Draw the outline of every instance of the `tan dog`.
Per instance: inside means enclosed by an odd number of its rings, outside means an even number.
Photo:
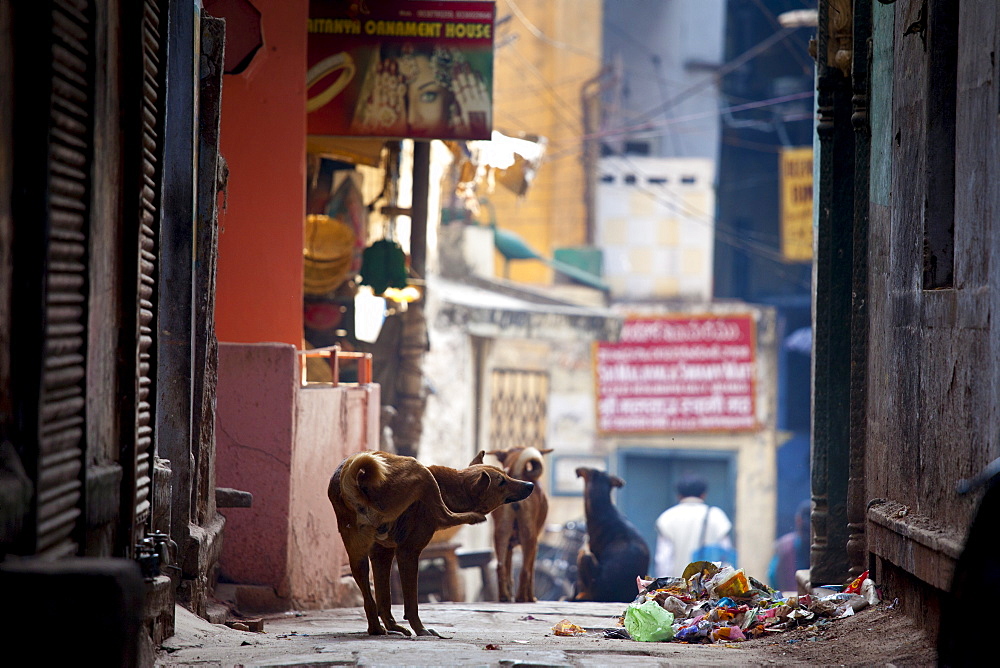
[[[359,527],[375,527],[377,536],[384,535],[387,526],[418,500],[423,500],[430,512],[430,518],[442,527],[483,522],[486,518],[477,513],[454,514],[444,505],[438,484],[429,470],[415,459],[382,452],[363,452],[348,457],[340,466],[340,495],[346,505],[356,513],[355,523]]]
[[[492,512],[494,545],[497,563],[498,599],[503,602],[534,602],[534,568],[539,539],[545,524],[548,508],[547,496],[538,484],[544,470],[543,455],[552,452],[552,448],[539,450],[533,447],[516,447],[505,450],[489,452],[499,459],[507,474],[516,479],[529,481],[536,484],[536,491],[523,501],[501,506]],[[512,598],[513,588],[512,556],[516,545],[521,545],[522,561],[516,597]]]
[[[418,565],[420,553],[429,542],[436,530],[459,523],[476,523],[500,505],[524,499],[533,492],[534,484],[512,479],[499,468],[482,464],[485,453],[481,451],[467,468],[459,470],[441,466],[425,467],[413,458],[377,453],[387,466],[382,484],[370,487],[359,484],[365,498],[387,518],[399,508],[402,499],[413,499],[412,480],[425,480],[424,474],[415,471],[427,471],[437,486],[437,493],[419,495],[393,519],[387,519],[383,526],[371,525],[371,510],[362,516],[363,522],[359,523],[359,514],[345,500],[342,488],[345,471],[356,471],[356,467],[346,468],[351,458],[346,459],[333,475],[329,487],[329,497],[337,516],[339,530],[349,557],[352,574],[363,595],[369,635],[382,635],[388,631],[410,635],[409,631],[394,620],[391,609],[390,574],[393,558],[397,561],[404,601],[404,616],[417,636],[439,635],[424,627],[418,616]],[[374,575],[375,597],[369,584],[369,559]],[[452,518],[469,518],[457,521]]]

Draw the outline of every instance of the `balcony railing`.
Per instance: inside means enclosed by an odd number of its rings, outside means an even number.
[[[339,344],[326,347],[297,351],[300,363],[301,386],[305,387],[311,384],[329,385],[335,387],[342,384],[339,379],[342,360],[357,360],[357,385],[363,385],[372,383],[372,361],[373,357],[371,353],[344,351]],[[327,358],[330,362],[332,377],[332,382],[325,382],[309,381],[307,373],[307,360],[311,357]]]

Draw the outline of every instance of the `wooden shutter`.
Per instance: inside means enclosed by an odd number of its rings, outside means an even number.
[[[82,522],[85,419],[88,264],[94,83],[94,24],[92,3],[87,0],[57,0],[23,4],[14,11],[15,81],[19,95],[15,97],[14,130],[15,194],[11,201],[16,233],[13,258],[12,323],[12,392],[18,416],[15,439],[26,469],[36,485],[33,508],[17,551],[52,558],[79,553]]]
[[[127,554],[131,554],[138,539],[142,539],[151,511],[151,494],[154,439],[154,323],[157,270],[157,244],[160,222],[160,189],[165,88],[166,42],[165,1],[145,0],[126,4],[123,25],[126,40],[124,99],[125,152],[124,237],[123,261],[126,272],[123,296],[126,318],[122,331],[121,349],[128,358],[122,372],[123,382],[127,383],[122,433],[124,480],[122,518],[125,523],[121,536],[129,541],[123,546]]]

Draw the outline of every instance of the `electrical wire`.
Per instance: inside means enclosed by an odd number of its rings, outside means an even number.
[[[717,84],[722,77],[783,40],[797,28],[782,28],[733,59],[723,64],[709,77],[693,84],[662,104],[641,114],[636,120],[643,122],[677,105],[684,100]],[[593,54],[548,37],[526,17],[514,0],[506,0],[512,11],[522,24],[536,37],[553,46],[589,56]],[[665,122],[642,124],[628,128],[583,137],[615,136],[615,132],[622,134],[650,128],[662,127],[681,120],[693,120],[690,116],[683,119],[669,119]],[[559,102],[563,108],[574,108],[556,93],[538,70],[519,53],[516,54],[519,58]],[[719,113],[751,108],[737,105]],[[801,98],[785,96],[781,101]],[[811,6],[808,0],[803,0],[803,6]],[[763,106],[765,103],[749,103]],[[648,52],[653,53],[648,47],[644,47]]]
[[[680,83],[665,76],[661,67],[660,54],[649,47],[642,41],[636,38],[619,25],[605,20],[605,29],[619,34],[630,45],[644,52],[649,58],[655,73],[654,77],[660,90],[661,103],[668,101],[667,90],[668,86],[680,87]],[[682,153],[678,144],[679,132],[673,131],[668,133],[671,144],[676,155]]]
[[[522,64],[539,82],[549,93],[558,104],[553,106],[554,112],[559,115],[563,122],[567,123],[573,126],[578,126],[582,125],[582,120],[578,118],[571,118],[567,109],[575,109],[575,106],[568,104],[547,80],[545,76],[529,61],[515,48],[509,50]]]
[[[571,154],[581,154],[583,143],[589,139],[612,137],[638,131],[661,129],[678,123],[750,109],[763,107],[813,96],[812,90],[764,100],[735,105],[712,112],[706,112],[654,122],[645,121],[676,106],[684,100],[718,84],[721,78],[786,38],[795,28],[782,28],[770,36],[721,66],[709,77],[690,86],[637,118],[641,124],[626,128],[613,129],[581,136],[579,144],[549,156],[549,162]],[[692,222],[711,227],[716,238],[737,250],[771,261],[779,265],[778,272],[786,274],[780,267],[786,262],[779,252],[764,244],[741,238],[718,225],[716,221],[705,213],[693,211],[684,203],[679,204],[654,191],[641,187],[640,191]],[[513,0],[506,0],[512,12],[534,37],[552,46],[592,58],[592,53],[550,38],[529,20]],[[540,82],[558,103],[553,107],[563,120],[567,120],[565,109],[575,108],[564,101],[539,70],[514,48],[515,55]],[[787,277],[807,289],[812,289],[796,277]],[[572,120],[572,124],[578,124],[579,120]]]
[[[815,93],[810,90],[758,101],[750,102],[723,108],[710,112],[702,112],[686,116],[652,122],[647,122],[639,125],[596,132],[579,137],[581,143],[591,140],[618,136],[644,130],[653,130],[679,123],[705,118],[720,116],[729,113],[772,106],[799,99],[811,98]],[[551,152],[547,159],[552,160],[562,157],[558,151]],[[814,117],[810,115],[795,120],[810,120]]]
[[[711,76],[690,86],[652,110],[646,112],[638,118],[644,120],[672,107],[715,84],[725,75],[787,37],[796,28],[783,28],[723,65]],[[773,98],[769,100],[750,102],[721,109],[715,112],[707,112],[653,122],[644,122],[624,128],[608,129],[580,137],[581,143],[591,139],[609,138],[649,130],[663,129],[673,124],[760,107],[813,96],[814,92],[810,91]],[[517,57],[542,84],[558,103],[555,108],[563,121],[577,126],[582,121],[568,118],[565,109],[576,108],[565,101],[540,72],[517,51],[513,50]],[[526,18],[515,2],[507,0],[512,10],[530,31],[554,46],[561,48],[567,45],[548,38]],[[562,157],[559,151],[550,153],[549,161]],[[813,116],[804,116],[787,120],[805,120]],[[576,153],[579,149],[571,147],[564,151]],[[648,138],[660,136],[646,134]],[[511,118],[517,118],[511,113]]]
[[[811,90],[779,96],[774,98],[724,107],[714,111],[697,113],[656,122],[649,122],[634,126],[619,129],[609,132],[598,133],[584,138],[614,136],[618,134],[630,133],[641,130],[667,126],[677,123],[724,115],[724,114],[771,106],[800,99],[812,98],[815,92]],[[808,118],[812,118],[811,114]]]
[[[711,229],[715,238],[733,249],[750,257],[755,257],[775,264],[774,272],[803,289],[810,290],[812,284],[805,282],[785,268],[789,264],[779,251],[765,241],[759,241],[744,238],[745,231],[738,233],[722,225],[707,213],[694,210],[686,202],[672,200],[673,193],[653,191],[641,186],[636,189],[663,205],[675,214],[680,216],[687,222],[705,226]],[[644,173],[635,164],[630,162],[637,172]],[[542,220],[539,225],[547,224]]]
[[[777,43],[787,38],[790,33],[795,32],[795,28],[782,28],[735,58],[723,64],[709,77],[694,84],[683,90],[666,102],[643,113],[638,120],[645,120],[653,117],[675,106],[692,95],[706,88],[717,84],[722,77],[736,69]]]
[[[686,221],[705,226],[711,230],[716,238],[736,250],[773,262],[779,266],[774,271],[805,289],[811,289],[811,283],[807,284],[783,268],[788,263],[780,252],[768,244],[745,239],[719,225],[717,220],[705,212],[697,211],[684,202],[677,203],[668,198],[675,195],[668,191],[656,192],[640,184],[636,189],[679,215]],[[626,156],[625,160],[638,174],[649,177],[641,168]]]
[[[549,37],[529,20],[518,6],[514,0],[506,0],[507,5],[509,6],[512,12],[518,19],[528,30],[534,36],[538,39],[550,45],[576,54],[594,58],[594,53],[577,47],[571,44],[555,40]]]
[[[812,74],[814,67],[813,60],[800,50],[785,44],[786,49],[798,63],[802,66],[804,74]],[[782,29],[781,24],[774,12],[764,4],[763,0],[752,0],[774,29]]]

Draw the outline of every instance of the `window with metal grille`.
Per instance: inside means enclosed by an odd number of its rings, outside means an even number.
[[[491,418],[489,448],[499,450],[517,446],[545,448],[547,425],[547,402],[549,382],[548,374],[543,372],[513,369],[494,369],[492,375],[491,409],[490,414]]]

